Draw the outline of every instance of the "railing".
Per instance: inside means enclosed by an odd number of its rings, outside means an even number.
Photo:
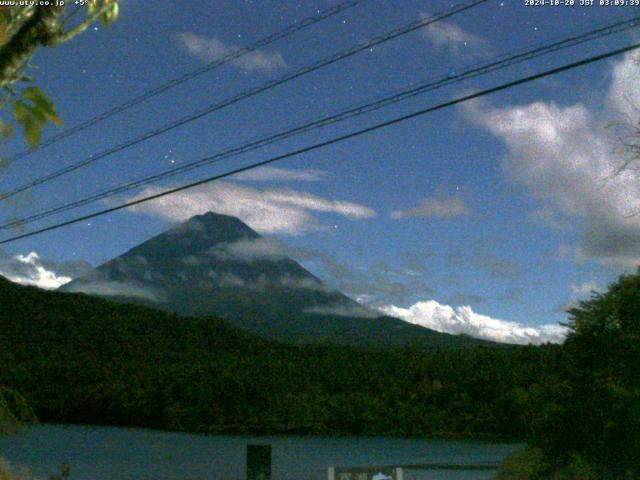
[[[404,473],[413,470],[431,471],[440,470],[485,471],[493,471],[498,470],[499,464],[487,462],[483,463],[433,463],[409,464],[354,466],[334,466],[328,468],[328,480],[410,480]],[[247,445],[247,480],[271,480],[272,452],[272,445]]]
[[[479,463],[475,464],[461,463],[427,463],[425,464],[380,465],[376,466],[337,466],[328,468],[328,480],[405,480],[405,473],[409,470],[456,470],[493,471],[498,470],[500,464],[490,463]]]

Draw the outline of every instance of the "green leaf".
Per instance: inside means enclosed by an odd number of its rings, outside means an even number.
[[[21,92],[21,98],[12,101],[11,103],[15,119],[22,127],[26,141],[33,147],[39,144],[43,127],[49,122],[59,125],[63,124],[62,123],[56,112],[55,106],[51,100],[37,87],[30,87]]]
[[[22,101],[18,100],[13,100],[11,103],[15,118],[18,123],[22,124],[29,115],[29,112],[27,107]]]
[[[6,8],[0,8],[0,44],[3,44],[5,41],[5,36],[8,29],[10,28],[12,19],[11,12]]]
[[[119,6],[117,2],[113,2],[100,16],[100,20],[105,27],[107,27],[111,24],[117,20],[119,12]]]
[[[99,7],[98,3],[100,3],[96,0],[89,0],[87,3],[87,15],[90,16],[94,14],[97,10]]]
[[[33,147],[37,146],[41,138],[41,131],[43,126],[46,122],[46,116],[38,109],[27,105],[23,102],[19,100],[13,100],[12,104],[14,115],[16,120],[23,128],[24,135],[27,142]]]
[[[26,89],[22,92],[22,96],[32,102],[35,107],[44,115],[45,119],[59,126],[63,123],[57,115],[56,109],[54,104],[40,88],[34,86]]]
[[[27,119],[23,124],[25,138],[29,144],[33,147],[37,146],[40,142],[42,125],[32,116]]]
[[[46,96],[42,90],[38,87],[33,86],[26,89],[22,92],[22,96],[38,106],[43,110],[47,111],[55,115],[55,108],[52,101]]]

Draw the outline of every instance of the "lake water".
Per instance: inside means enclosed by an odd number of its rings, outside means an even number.
[[[14,463],[28,466],[32,473],[43,476],[59,472],[61,463],[71,463],[71,480],[245,480],[246,444],[272,444],[273,480],[326,480],[327,467],[333,465],[379,465],[445,462],[458,463],[488,463],[499,462],[521,445],[514,444],[467,441],[376,438],[295,437],[291,436],[269,437],[202,435],[119,428],[42,425],[30,428],[24,435],[12,437],[0,437],[0,455]],[[405,480],[422,479],[445,480],[483,480],[493,478],[494,472],[444,471],[432,472],[405,470]]]

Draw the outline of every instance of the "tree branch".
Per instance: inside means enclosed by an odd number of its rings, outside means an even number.
[[[102,15],[107,9],[111,7],[111,4],[107,3],[103,7],[92,14],[87,16],[85,20],[69,31],[58,34],[55,38],[52,39],[52,44],[48,46],[56,46],[60,44],[70,40],[74,37],[83,32],[96,21],[99,19],[100,15]]]
[[[18,80],[21,76],[20,72],[40,44],[49,46],[60,33],[61,26],[58,21],[58,17],[65,7],[51,6],[49,7],[38,7],[30,18],[26,20],[12,38],[0,48],[0,87],[6,86]]]

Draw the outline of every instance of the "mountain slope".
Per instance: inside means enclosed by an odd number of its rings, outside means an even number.
[[[270,338],[293,342],[325,342],[356,345],[379,346],[417,345],[431,347],[461,347],[483,343],[468,337],[447,335],[385,316],[366,308],[325,284],[237,218],[211,213],[194,217],[181,225],[146,241],[120,256],[105,263],[88,276],[77,279],[64,286],[63,290],[120,298],[188,316],[220,316],[234,325]]]

